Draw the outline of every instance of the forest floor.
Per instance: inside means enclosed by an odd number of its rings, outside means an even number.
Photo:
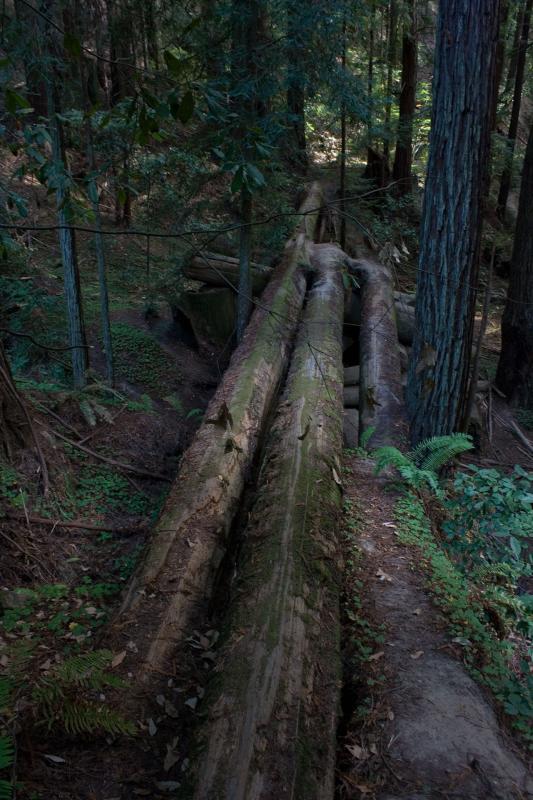
[[[108,394],[101,384],[103,365],[97,330],[97,289],[94,271],[82,271],[93,354],[94,400],[87,404],[79,394],[67,391],[44,368],[19,383],[36,407],[35,424],[42,428],[56,491],[44,506],[30,482],[34,463],[21,464],[17,474],[2,470],[2,501],[15,516],[2,519],[3,555],[0,600],[4,621],[0,644],[34,643],[36,649],[25,678],[31,685],[73,650],[107,646],[106,626],[134,570],[185,448],[194,434],[225,365],[212,353],[201,353],[177,336],[167,303],[151,305],[143,253],[132,248],[113,251],[112,320],[117,351],[117,392]],[[338,798],[421,799],[432,798],[528,798],[533,792],[527,784],[524,757],[487,693],[474,682],[463,663],[463,646],[446,632],[447,620],[431,600],[431,590],[417,550],[399,542],[395,508],[397,499],[373,473],[367,461],[347,450],[345,463],[346,527],[344,622],[345,685],[343,692],[343,716],[339,727]],[[190,732],[202,712],[202,695],[214,662],[219,621],[216,607],[202,629],[190,632],[186,657],[172,676],[162,676],[163,691],[154,692],[155,715],[141,722],[136,739],[73,737],[64,732],[43,734],[43,720],[37,734],[21,735],[18,756],[19,798],[50,800],[124,800],[134,797],[166,798],[177,792],[190,764]],[[43,307],[33,307],[24,268],[3,277],[2,289],[28,312],[33,332],[44,334],[61,298],[60,267],[48,253],[50,244],[44,236],[33,252]],[[494,395],[488,412],[493,420],[492,440],[471,462],[510,469],[515,462],[531,469],[531,457],[511,435],[506,423],[507,407]],[[498,348],[498,320],[503,294],[498,285],[481,365],[488,378],[493,377]],[[413,287],[412,262],[394,264],[402,289]],[[163,474],[164,480],[144,477],[101,461],[99,455],[127,464],[134,469]],[[99,531],[53,524],[58,518],[93,522]],[[349,244],[354,251],[362,236],[349,226]],[[122,661],[135,643],[128,641],[113,656]],[[385,240],[394,233],[382,214],[379,220]],[[348,604],[356,597],[360,610],[355,624]],[[58,435],[87,446],[94,454],[81,451]],[[170,265],[176,254],[160,252],[160,258]],[[81,248],[82,264],[90,261],[89,247]],[[21,346],[17,351],[23,368],[27,353]],[[533,429],[527,414],[516,421]],[[48,516],[53,523],[39,524],[37,516]]]
[[[386,479],[375,476],[372,461],[348,453],[345,463],[344,482],[347,501],[348,559],[344,628],[345,654],[349,678],[345,687],[345,712],[339,756],[339,798],[377,797],[381,800],[456,798],[507,800],[533,797],[533,780],[519,749],[494,708],[489,695],[475,682],[464,665],[462,643],[446,631],[450,623],[431,601],[428,591],[428,573],[421,568],[420,553],[399,541],[396,505],[399,493],[392,491]],[[366,642],[365,672],[354,661],[353,642]],[[359,605],[357,617],[352,610]]]

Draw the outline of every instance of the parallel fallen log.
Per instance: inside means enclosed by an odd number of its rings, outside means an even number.
[[[333,797],[340,668],[338,605],[338,552],[336,529],[341,500],[339,464],[342,435],[342,355],[341,342],[343,298],[340,264],[345,255],[334,245],[315,245],[311,259],[318,270],[300,327],[285,390],[268,442],[257,499],[244,534],[238,583],[228,625],[229,637],[221,649],[218,673],[212,684],[210,708],[196,770],[195,800],[259,800],[300,797],[315,800]]]
[[[251,319],[242,342],[234,353],[220,385],[208,407],[204,420],[190,447],[183,457],[179,472],[151,538],[143,563],[135,575],[111,631],[124,642],[124,635],[137,643],[138,653],[128,658],[128,668],[141,688],[152,677],[172,670],[172,655],[193,621],[205,614],[216,575],[227,545],[230,528],[238,509],[245,482],[249,475],[257,446],[286,366],[305,293],[305,269],[310,241],[301,229],[288,244],[284,256]],[[307,198],[317,207],[321,204],[320,186],[314,183]]]
[[[404,345],[411,346],[413,341],[415,325],[415,314],[411,298],[414,296],[407,294],[398,292],[394,292],[394,299],[398,339]],[[349,303],[345,312],[345,323],[349,326],[354,326],[359,327],[361,323],[361,300],[360,291],[353,290],[351,294]]]
[[[346,408],[359,408],[359,385],[354,385],[352,386],[345,386],[343,394],[344,406]]]
[[[356,365],[351,367],[346,367],[344,370],[344,386],[355,386],[359,384],[359,367],[360,366]]]
[[[205,255],[193,257],[190,263],[183,267],[183,274],[188,278],[199,281],[216,287],[227,288],[232,287],[236,290],[238,283],[238,272],[239,268],[238,259],[220,254],[206,253]],[[253,295],[259,295],[263,291],[272,275],[272,268],[252,262],[251,266]]]
[[[389,269],[379,263],[366,260],[351,261],[351,266],[361,283],[360,374],[359,406],[360,412],[360,436],[370,428],[375,428],[369,444],[374,447],[401,441],[401,437],[406,433],[403,405],[403,391],[401,381],[401,371],[392,277]]]

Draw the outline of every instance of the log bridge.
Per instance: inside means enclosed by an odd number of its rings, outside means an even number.
[[[339,596],[341,560],[337,532],[342,500],[341,468],[343,413],[356,418],[359,431],[372,426],[377,444],[401,426],[402,372],[396,308],[407,300],[394,297],[390,275],[382,265],[353,261],[335,244],[317,242],[323,198],[320,184],[311,185],[301,208],[302,220],[276,268],[268,272],[259,303],[186,454],[157,524],[111,629],[118,641],[136,641],[136,651],[128,657],[127,673],[135,682],[131,708],[137,719],[149,719],[155,695],[165,676],[174,675],[190,632],[205,625],[222,568],[240,537],[216,659],[195,738],[198,749],[189,795],[198,800],[263,800],[273,798],[333,799],[337,724],[340,708]],[[356,326],[363,351],[360,363],[343,368],[343,332]],[[357,309],[343,287],[343,271],[354,271],[362,285]],[[215,271],[194,262],[190,269],[203,270],[201,278],[215,287],[221,261]],[[255,475],[254,497],[243,520],[242,499]],[[264,268],[256,268],[254,281],[266,278]]]

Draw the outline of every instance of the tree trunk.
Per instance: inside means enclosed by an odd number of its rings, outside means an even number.
[[[303,75],[305,68],[305,62],[306,44],[304,40],[305,35],[302,24],[302,7],[298,0],[288,0],[286,5],[287,15],[287,37],[288,43],[286,51],[287,61],[287,97],[288,127],[291,134],[291,143],[289,147],[289,160],[298,171],[305,174],[308,164],[305,124],[305,79]]]
[[[253,307],[250,253],[251,255],[252,214],[253,206],[252,195],[247,188],[242,188],[241,193],[241,228],[239,240],[239,269],[236,336],[239,343],[242,339]]]
[[[240,800],[304,797],[313,800],[333,797],[341,667],[339,647],[339,553],[336,531],[341,502],[339,469],[342,440],[342,329],[343,295],[341,268],[345,255],[335,244],[314,246],[311,259],[317,271],[301,323],[285,389],[269,439],[261,471],[261,484],[243,539],[238,579],[228,626],[230,633],[221,650],[221,664],[204,733],[205,745],[197,767],[196,800],[219,797]]]
[[[385,135],[383,143],[383,155],[389,165],[390,144],[391,136],[391,108],[393,100],[392,96],[393,90],[393,72],[396,65],[397,24],[398,20],[398,15],[397,0],[390,0],[388,15],[388,37],[387,60],[387,74],[386,89],[385,112]]]
[[[507,203],[511,185],[513,159],[519,120],[523,86],[530,25],[533,0],[526,0],[522,19],[521,34],[518,48],[513,100],[508,134],[504,168],[502,173],[497,203],[497,214],[501,221],[505,221]]]
[[[317,211],[304,217],[298,233],[290,243],[246,330],[243,340],[235,352],[222,381],[206,412],[205,419],[189,449],[182,459],[180,470],[155,529],[145,560],[132,582],[116,623],[116,630],[125,633],[139,645],[138,661],[133,671],[139,684],[149,690],[149,700],[154,700],[149,681],[153,674],[165,674],[185,631],[190,631],[191,621],[205,614],[220,562],[228,545],[229,534],[263,429],[287,362],[305,294],[305,276],[301,265],[306,262],[310,237],[305,233],[315,229],[318,215]],[[321,202],[320,188],[314,185],[302,209],[317,208]],[[138,631],[143,632],[140,642]]]
[[[340,244],[343,251],[346,247],[346,209],[345,205],[346,189],[346,170],[347,148],[347,112],[345,94],[346,89],[344,87],[341,103],[341,140],[340,163],[340,183],[339,187],[340,201],[339,205],[340,223]],[[346,6],[345,4],[343,9],[342,32],[342,52],[341,59],[342,77],[345,82],[346,78],[347,40],[347,29]]]
[[[485,195],[491,126],[491,100],[494,83],[495,55],[498,38],[499,0],[449,0],[439,6],[433,89],[433,107],[429,158],[422,219],[416,299],[416,326],[407,387],[407,396],[412,438],[415,443],[427,437],[451,433],[461,428],[465,413],[479,263],[483,199]]]
[[[529,135],[523,170],[507,300],[502,320],[502,346],[496,379],[496,383],[512,403],[533,410],[533,234],[532,230],[533,210],[533,126]]]
[[[20,27],[21,38],[23,42],[22,49],[22,59],[24,67],[27,99],[33,109],[32,117],[35,121],[47,116],[47,109],[46,88],[42,73],[42,66],[39,62],[34,46],[35,38],[38,34],[39,25],[37,14],[20,0],[15,0],[14,7],[17,22]]]
[[[514,34],[509,60],[507,76],[504,91],[507,96],[512,90],[515,83],[518,57],[522,28],[524,8],[527,0],[523,0],[522,4],[518,9]]]
[[[49,128],[52,145],[52,157],[54,169],[60,178],[57,182],[56,192],[57,214],[59,229],[59,240],[64,276],[64,288],[67,310],[67,317],[74,386],[79,389],[85,385],[88,362],[76,246],[74,231],[70,226],[72,213],[70,207],[67,166],[62,123],[60,117],[60,108],[58,84],[53,65],[48,62],[56,55],[58,47],[53,30],[49,22],[43,22],[48,65],[45,74]],[[43,4],[43,10],[47,17],[54,19],[54,0]]]
[[[399,104],[399,113],[398,134],[393,169],[393,180],[398,182],[395,188],[397,193],[401,195],[410,193],[413,189],[412,174],[412,163],[413,157],[412,146],[414,113],[416,109],[417,61],[417,41],[416,0],[410,0],[409,8],[410,16],[410,22],[404,31],[402,46],[402,63],[401,90]]]
[[[24,412],[23,401],[18,392],[12,378],[11,372],[2,341],[0,339],[0,415],[1,453],[8,461],[12,461],[15,453],[18,449],[28,447],[32,441],[32,433],[28,421],[27,416]]]
[[[361,282],[361,323],[359,344],[360,348],[359,423],[360,436],[373,427],[374,431],[370,440],[372,446],[376,447],[400,441],[406,431],[398,338],[392,277],[389,269],[378,263],[362,260],[353,262],[355,271]]]
[[[367,84],[367,94],[369,106],[368,131],[367,134],[367,149],[368,153],[367,162],[367,170],[371,164],[371,159],[373,136],[373,123],[374,99],[373,95],[374,83],[374,34],[375,16],[376,12],[374,0],[370,0],[370,11],[368,51]]]
[[[230,286],[236,289],[238,285],[239,267],[238,259],[220,254],[207,253],[201,256],[192,257],[191,263],[183,267],[183,274],[188,278],[214,286],[224,288]],[[272,275],[271,268],[250,261],[252,288],[253,295],[260,295],[266,286]]]

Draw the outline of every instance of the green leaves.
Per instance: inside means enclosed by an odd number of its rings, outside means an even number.
[[[264,176],[258,168],[252,163],[246,162],[234,168],[234,176],[230,187],[232,193],[236,193],[243,189],[253,193],[256,189],[264,187],[266,183]]]
[[[4,97],[5,107],[8,112],[13,114],[22,111],[27,113],[31,109],[31,105],[23,96],[11,89],[6,87],[4,91]]]

